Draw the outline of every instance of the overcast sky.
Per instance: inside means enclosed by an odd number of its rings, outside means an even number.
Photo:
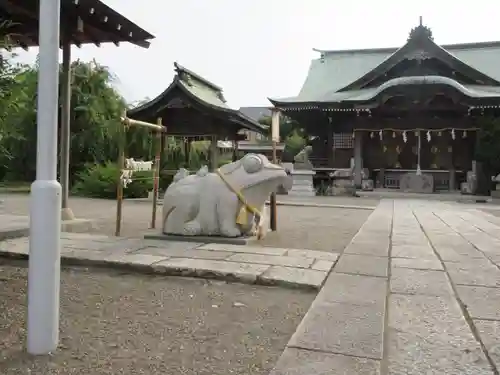
[[[459,1],[441,0],[398,1],[393,0],[201,0],[103,0],[110,6],[156,36],[148,50],[123,43],[120,47],[105,44],[99,48],[90,46],[74,50],[73,57],[89,60],[95,57],[97,61],[109,67],[119,78],[119,89],[129,102],[155,97],[168,86],[174,75],[172,62],[176,61],[222,87],[229,104],[234,107],[268,105],[267,97],[284,97],[296,95],[305,79],[311,59],[318,56],[312,48],[334,49],[398,47],[404,44],[411,28],[417,25],[421,14],[425,25],[431,27],[436,43],[443,44],[500,40],[500,29],[498,22],[500,4],[492,0],[477,0],[463,4]],[[25,61],[34,61],[38,50],[34,49],[20,56]]]

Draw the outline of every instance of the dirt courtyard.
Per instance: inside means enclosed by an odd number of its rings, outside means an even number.
[[[264,375],[270,371],[314,298],[316,294],[304,291],[225,283],[184,278],[134,275],[107,270],[65,269],[62,274],[61,299],[61,333],[60,348],[53,356],[33,358],[24,352],[27,273],[26,266],[0,261],[0,375],[24,375],[143,374],[224,375],[243,374]]]
[[[60,348],[53,356],[34,358],[25,353],[25,317],[26,311],[27,263],[17,262],[0,258],[0,375],[26,374],[47,375],[136,374],[227,375],[265,375],[271,370],[315,297],[315,292],[237,284],[186,278],[139,275],[104,269],[64,268],[61,277],[61,333]],[[278,206],[278,231],[269,234],[260,245],[268,246],[342,252],[370,214],[370,210],[311,207]],[[93,232],[114,235],[116,203],[112,201],[71,197],[70,205],[77,217],[95,220]],[[149,227],[151,216],[151,204],[146,202],[128,201],[124,203],[123,236],[140,238]],[[29,214],[29,196],[11,194],[3,197],[3,213],[25,215]],[[161,217],[161,206],[158,211],[158,225]]]
[[[342,252],[372,211],[368,210],[320,207],[308,207],[278,206],[278,231],[270,233],[259,244],[263,246]],[[116,201],[70,197],[70,206],[77,218],[85,218],[94,220],[94,227],[93,232],[109,235],[114,235],[115,227]],[[125,201],[123,209],[122,236],[141,238],[150,226],[152,209],[151,203],[142,201]],[[28,215],[29,211],[29,196],[20,194],[0,195],[4,202],[3,211],[10,214]],[[321,203],[344,205],[363,205],[375,207],[378,201],[373,199],[333,197],[317,197],[315,203]],[[157,216],[157,228],[160,228],[161,216],[161,206],[159,206]]]

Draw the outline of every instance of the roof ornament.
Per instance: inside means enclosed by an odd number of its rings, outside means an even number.
[[[423,25],[422,15],[419,18],[419,25],[416,27],[412,28],[409,35],[408,40],[415,39],[427,38],[428,39],[433,40],[432,30],[428,27]]]

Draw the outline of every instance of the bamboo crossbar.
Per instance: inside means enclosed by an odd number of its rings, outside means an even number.
[[[165,127],[160,125],[150,123],[138,120],[131,119],[127,117],[120,117],[122,123],[127,126],[140,126],[149,128],[158,131],[162,132],[166,131]]]
[[[124,112],[120,119],[124,127],[120,129],[122,140],[119,144],[119,149],[118,166],[120,170],[125,170],[125,142],[122,141],[126,133],[126,127],[131,126],[141,126],[155,130],[155,139],[154,141],[156,150],[153,170],[153,198],[151,223],[150,227],[154,229],[156,227],[157,205],[159,186],[160,164],[162,139],[166,136],[167,128],[162,125],[162,119],[158,118],[156,124],[131,119],[126,116],[126,112]],[[123,182],[120,173],[117,183],[117,203],[116,220],[115,235],[120,237],[121,231],[123,204]]]

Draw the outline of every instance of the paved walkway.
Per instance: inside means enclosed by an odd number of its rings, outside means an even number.
[[[434,202],[398,200],[381,202],[344,252],[281,357],[271,375],[350,374],[370,375],[377,374],[405,375],[438,374],[497,374],[500,366],[500,219],[475,209],[464,211],[461,205]]]

